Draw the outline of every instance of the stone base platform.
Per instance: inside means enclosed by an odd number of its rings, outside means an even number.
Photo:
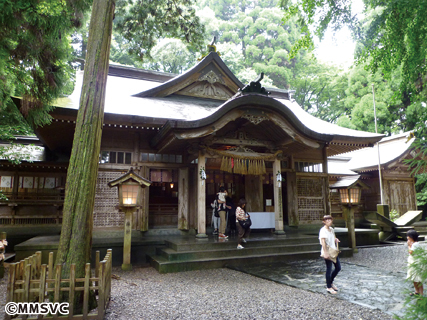
[[[210,268],[219,268],[228,265],[248,265],[252,263],[290,261],[301,259],[312,259],[319,256],[320,246],[318,239],[318,231],[287,227],[284,235],[277,235],[268,230],[254,230],[244,250],[237,250],[237,235],[230,236],[229,240],[223,241],[210,234],[208,228],[208,237],[203,239],[197,239],[194,234],[169,230],[144,233],[133,229],[131,260],[131,264],[145,264],[149,262],[160,272],[174,272]],[[92,260],[99,249],[101,257],[106,254],[107,249],[113,249],[113,266],[120,266],[123,262],[123,230],[119,228],[94,229],[92,248]],[[35,236],[14,246],[15,261],[22,260],[38,251],[42,251],[42,262],[47,264],[49,252],[56,254],[59,241],[59,235]],[[379,245],[378,230],[366,229],[356,229],[357,246]],[[340,247],[344,255],[353,254],[347,249],[348,243],[347,228],[335,228],[337,236],[341,242]],[[8,248],[7,252],[13,252]]]

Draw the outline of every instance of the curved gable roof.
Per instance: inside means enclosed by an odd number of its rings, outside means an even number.
[[[367,146],[371,146],[382,138],[384,135],[377,134],[343,128],[316,118],[304,111],[299,105],[292,101],[275,99],[263,95],[253,94],[248,94],[230,100],[226,102],[213,111],[210,115],[201,119],[189,121],[177,120],[168,120],[151,142],[153,146],[158,145],[171,134],[177,135],[178,139],[191,139],[197,136],[201,137],[215,132],[219,130],[229,122],[238,118],[254,116],[262,117],[273,122],[280,127],[293,139],[298,141],[309,139],[317,141],[321,143],[329,144],[329,155],[333,155],[359,149]]]

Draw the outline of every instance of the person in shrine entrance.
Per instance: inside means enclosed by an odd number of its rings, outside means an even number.
[[[220,218],[219,234],[218,237],[221,238],[226,239],[229,237],[225,235],[226,225],[226,198],[228,194],[226,190],[225,191],[225,187],[221,186],[217,195],[218,210]]]
[[[213,207],[212,216],[212,223],[214,227],[213,235],[218,235],[219,228],[220,224],[220,218],[218,210],[218,203],[216,199],[211,204],[212,209]]]
[[[238,232],[238,240],[237,249],[243,249],[242,242],[246,244],[246,238],[248,238],[250,233],[250,225],[246,226],[242,226],[241,222],[248,220],[250,217],[246,210],[246,200],[243,198],[241,198],[236,209],[236,224]]]

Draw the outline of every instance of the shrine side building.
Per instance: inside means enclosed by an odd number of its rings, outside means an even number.
[[[292,98],[288,91],[274,89],[268,94],[258,81],[245,87],[226,66],[216,52],[212,52],[181,76],[114,65],[110,65],[107,83],[105,110],[94,213],[94,227],[123,227],[124,216],[117,208],[118,201],[116,190],[108,188],[108,182],[116,179],[132,167],[136,173],[152,182],[149,188],[144,189],[142,204],[134,214],[134,227],[141,231],[159,228],[173,228],[184,231],[195,231],[204,236],[212,214],[211,204],[220,186],[224,185],[236,204],[241,196],[247,198],[249,211],[274,215],[274,228],[279,234],[288,226],[301,226],[320,223],[324,214],[331,214],[340,219],[340,211],[328,185],[347,175],[360,174],[363,179],[371,181],[372,189],[364,193],[364,203],[360,210],[369,209],[378,201],[378,176],[374,164],[356,161],[356,151],[371,150],[373,145],[382,139],[382,135],[343,128],[316,118],[304,111]],[[71,96],[56,100],[52,124],[36,129],[36,134],[44,151],[36,161],[16,165],[0,160],[1,189],[10,200],[0,202],[0,225],[59,225],[61,221],[67,167],[71,151],[81,89],[82,72],[78,72],[75,90]],[[401,210],[416,209],[414,182],[407,171],[403,173],[401,160],[410,154],[410,142],[392,160],[383,163],[388,168],[390,199],[402,190],[410,188],[409,203],[404,209],[400,203],[395,206]]]

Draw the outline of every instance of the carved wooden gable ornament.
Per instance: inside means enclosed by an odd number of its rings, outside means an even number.
[[[223,79],[223,75],[217,70],[212,70],[212,69],[207,72],[203,74],[203,73],[191,84],[176,93],[177,94],[192,96],[203,98],[207,98],[221,100],[227,100],[231,98],[234,94],[231,88],[227,87],[226,83]]]
[[[235,95],[243,85],[228,68],[216,52],[210,52],[207,56],[202,59],[198,64],[183,74],[176,77],[152,89],[139,93],[133,96],[140,97],[166,97],[173,94],[226,101]]]

